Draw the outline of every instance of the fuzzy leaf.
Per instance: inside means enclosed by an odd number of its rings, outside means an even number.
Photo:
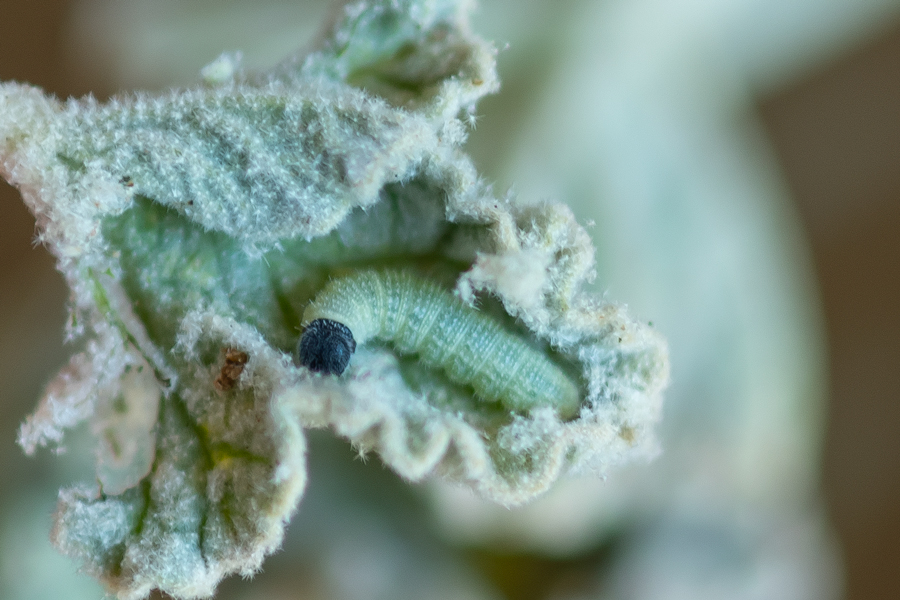
[[[669,370],[664,341],[651,329],[581,289],[593,275],[593,247],[567,207],[556,204],[526,206],[495,198],[461,150],[465,119],[480,96],[497,88],[492,48],[468,32],[465,1],[380,1],[350,3],[317,52],[288,60],[265,75],[236,71],[233,62],[206,70],[206,86],[159,95],[122,96],[102,105],[89,99],[60,103],[25,85],[0,85],[0,152],[4,177],[19,188],[37,218],[41,239],[54,252],[73,291],[71,336],[86,335],[86,348],[50,387],[43,403],[19,432],[25,450],[60,440],[63,430],[87,418],[99,438],[98,484],[62,490],[53,541],[122,598],[141,598],[156,587],[178,597],[207,596],[227,573],[251,574],[277,545],[306,483],[304,427],[328,427],[364,451],[376,451],[398,474],[413,480],[434,473],[464,483],[501,504],[518,505],[543,492],[563,473],[595,469],[656,452],[653,432]],[[360,347],[342,378],[317,375],[293,362],[303,310],[331,276],[371,266],[407,269],[451,289],[558,365],[584,393],[579,415],[566,421],[551,406],[515,413],[384,344]]]

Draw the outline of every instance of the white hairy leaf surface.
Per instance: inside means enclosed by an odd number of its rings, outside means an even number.
[[[304,428],[327,427],[363,451],[373,451],[405,479],[437,475],[467,485],[504,506],[520,504],[544,492],[565,472],[606,471],[611,464],[656,453],[653,431],[669,369],[664,341],[651,328],[582,289],[594,273],[591,240],[563,204],[525,205],[495,198],[460,148],[476,99],[497,89],[492,48],[469,32],[466,1],[380,1],[348,3],[314,53],[288,59],[268,73],[245,73],[227,56],[205,71],[204,86],[157,95],[122,95],[104,104],[89,99],[60,102],[27,85],[0,84],[0,168],[36,215],[40,240],[54,252],[72,290],[70,335],[87,337],[84,349],[50,387],[42,404],[19,432],[25,451],[60,441],[65,429],[88,419],[98,438],[98,482],[61,491],[53,540],[121,598],[141,598],[156,588],[183,598],[208,596],[227,573],[252,574],[277,546],[306,484]],[[483,401],[472,386],[389,346],[365,345],[342,377],[316,375],[293,361],[304,310],[331,279],[361,269],[402,269],[455,294],[521,344],[559,367],[579,393],[576,407],[560,417],[556,402],[521,405]],[[474,339],[472,348],[489,348],[491,339]]]

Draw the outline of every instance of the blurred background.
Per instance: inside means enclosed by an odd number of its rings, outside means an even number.
[[[785,323],[747,321],[741,327],[771,336],[772,356],[793,347],[806,355],[790,419],[810,429],[795,446],[770,449],[776,460],[806,453],[791,477],[802,472],[803,502],[819,520],[819,492],[824,493],[822,564],[811,568],[832,596],[850,600],[900,599],[900,1],[512,2],[482,0],[474,29],[510,48],[498,56],[503,89],[499,96],[485,100],[469,147],[478,166],[502,188],[514,184],[520,194],[571,201],[582,223],[594,219],[602,288],[654,320],[672,340],[674,418],[691,419],[690,399],[717,392],[696,365],[711,360],[680,340],[710,335],[694,321],[682,326],[670,314],[702,308],[647,280],[679,271],[653,256],[682,255],[658,240],[681,240],[663,230],[636,233],[607,230],[609,224],[648,223],[616,206],[631,194],[650,196],[637,172],[633,182],[602,171],[628,168],[632,159],[660,171],[710,169],[710,179],[727,189],[734,173],[752,183],[733,182],[745,196],[697,218],[724,219],[721,252],[762,256],[760,266],[777,288],[727,289],[759,298],[787,297]],[[309,39],[326,14],[326,2],[3,0],[0,20],[0,80],[28,81],[61,98],[93,94],[101,99],[126,88],[156,89],[189,82],[222,50],[243,49],[248,66],[265,66]],[[47,542],[57,486],[91,478],[89,446],[79,449],[78,435],[60,457],[47,450],[28,458],[15,446],[16,429],[36,403],[46,382],[68,359],[62,339],[67,289],[44,248],[34,246],[34,221],[15,191],[0,183],[0,591],[4,598],[100,598],[100,589],[87,577],[54,576],[76,568]],[[570,594],[564,581],[615,552],[618,537],[602,536],[571,556],[495,545],[492,540],[450,540],[492,598],[655,597],[651,591],[619,595],[615,583]],[[601,122],[584,134],[614,140],[600,150],[602,185],[577,180],[560,163],[568,160],[554,143],[590,144],[556,123],[585,102]],[[455,520],[482,514],[479,507],[456,517],[446,506],[454,494],[423,490],[451,528]],[[747,163],[717,165],[723,155],[712,141],[725,130]],[[327,492],[316,492],[316,466],[300,515],[328,505]],[[766,386],[751,380],[770,371],[736,371],[751,402]],[[390,476],[350,464],[375,481],[372,490],[394,487]],[[267,561],[267,571],[292,570],[289,550]],[[242,597],[255,583],[227,582],[222,597]],[[689,196],[703,187],[679,186],[676,176],[658,181],[674,181],[664,194]],[[341,455],[342,445],[313,440],[321,456]],[[675,131],[657,146],[639,140],[652,138],[644,129]],[[739,240],[743,227],[770,233],[777,243],[761,248],[769,233]],[[271,597],[306,597],[263,581]],[[562,62],[564,56],[580,51],[585,67]],[[705,255],[719,252],[712,241],[692,252]],[[717,597],[757,598],[752,589]],[[660,243],[654,255],[644,256],[647,239]],[[738,430],[765,431],[767,422]]]

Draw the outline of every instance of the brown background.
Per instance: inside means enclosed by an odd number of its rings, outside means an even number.
[[[847,577],[847,598],[853,600],[900,599],[900,23],[893,29],[775,94],[759,100],[759,108],[804,221],[812,248],[826,318],[830,373],[829,424],[825,450],[823,479],[830,515],[843,546]]]
[[[827,323],[830,359],[830,418],[822,478],[830,515],[844,549],[848,600],[900,599],[900,300],[900,23],[897,27],[757,102],[807,229],[813,251]],[[14,443],[16,427],[32,407],[47,379],[64,361],[68,352],[59,338],[65,316],[65,287],[46,251],[33,246],[34,222],[13,189],[0,183],[0,373],[0,456],[7,465],[4,486],[11,486],[44,463],[23,457]],[[68,75],[62,35],[67,6],[63,0],[31,0],[27,2],[4,2],[0,27],[0,80],[26,80],[62,97],[93,92],[102,97],[111,90],[86,90]]]

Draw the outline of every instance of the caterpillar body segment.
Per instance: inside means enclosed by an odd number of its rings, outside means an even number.
[[[505,330],[492,318],[466,305],[436,284],[404,272],[394,271],[362,271],[351,275],[331,280],[302,314],[306,328],[299,345],[300,362],[313,370],[340,374],[346,366],[337,355],[344,355],[347,349],[374,339],[389,342],[400,354],[417,354],[424,365],[444,370],[451,381],[471,386],[481,399],[498,401],[511,410],[522,411],[544,406],[554,406],[564,418],[576,415],[580,402],[579,390],[570,378],[543,354],[515,335]],[[335,333],[341,329],[327,322],[338,324],[352,334],[348,340]]]

